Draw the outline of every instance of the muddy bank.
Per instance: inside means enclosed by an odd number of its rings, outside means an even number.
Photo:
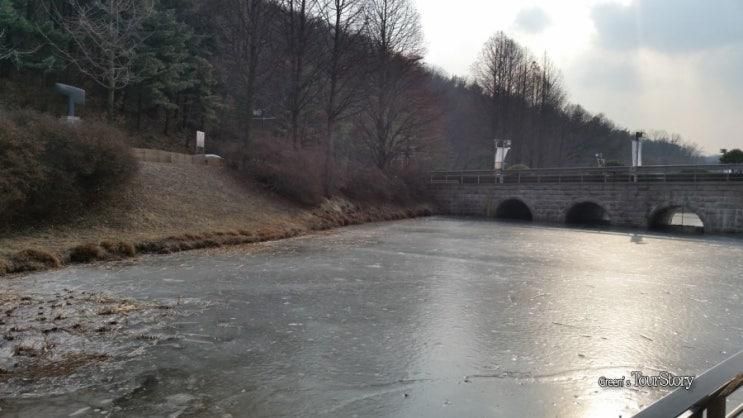
[[[415,207],[383,206],[362,206],[339,198],[327,201],[317,209],[305,211],[289,221],[280,220],[260,226],[251,225],[247,228],[188,233],[134,241],[119,241],[107,239],[103,234],[99,240],[84,242],[62,250],[55,250],[42,247],[27,248],[0,259],[0,276],[26,272],[40,271],[62,267],[66,265],[99,261],[118,260],[134,257],[140,254],[167,254],[175,252],[270,241],[294,237],[315,231],[320,231],[338,227],[373,222],[404,219],[432,215],[431,206],[423,204]]]
[[[319,207],[304,207],[281,197],[255,182],[238,178],[228,169],[210,166],[141,162],[139,170],[132,182],[115,201],[103,207],[90,207],[83,213],[73,214],[63,223],[43,222],[34,226],[0,225],[0,275],[52,269],[66,265],[102,260],[126,259],[139,254],[165,253],[273,240],[300,235],[308,232],[359,223],[407,218],[427,214],[431,210],[424,204],[397,206],[386,204],[355,204],[341,198],[327,201]]]

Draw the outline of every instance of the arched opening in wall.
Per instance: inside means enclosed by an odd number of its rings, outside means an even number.
[[[611,221],[607,211],[601,206],[592,202],[583,202],[573,205],[568,211],[566,215],[565,222],[570,225],[591,226],[609,226]]]
[[[534,219],[531,211],[525,203],[518,199],[510,199],[503,202],[497,207],[495,215],[497,219],[507,220],[530,221]]]
[[[704,233],[704,223],[698,214],[683,206],[672,206],[660,209],[651,215],[648,223],[649,229],[659,231],[681,233],[699,234]]]

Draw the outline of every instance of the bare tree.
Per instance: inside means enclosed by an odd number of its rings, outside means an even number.
[[[509,115],[513,102],[513,98],[517,95],[519,72],[523,71],[526,54],[525,50],[502,32],[498,32],[486,42],[478,59],[473,66],[473,71],[476,81],[491,100],[492,112],[492,134],[494,138],[509,136],[511,128]]]
[[[396,161],[404,163],[415,154],[427,153],[433,150],[437,136],[437,124],[440,114],[436,106],[437,100],[428,87],[428,75],[420,65],[405,58],[399,56],[391,60],[387,69],[388,80],[383,89],[373,86],[368,100],[364,105],[365,110],[357,118],[356,128],[362,143],[369,153],[376,166],[381,169],[388,169]]]
[[[318,56],[318,44],[315,38],[314,15],[318,10],[319,5],[317,0],[279,0],[283,16],[281,27],[286,39],[286,50],[288,61],[288,70],[289,82],[287,83],[286,108],[289,114],[290,132],[293,145],[295,149],[301,148],[303,136],[301,119],[304,113],[313,100],[317,98],[320,73],[320,66],[309,60]]]
[[[502,32],[498,32],[486,42],[477,61],[472,65],[476,81],[490,101],[491,138],[513,139],[514,149],[511,154],[518,161],[533,167],[540,167],[549,156],[557,153],[552,151],[554,135],[550,133],[550,124],[563,105],[565,99],[559,73],[545,55],[541,65],[527,50]]]
[[[536,129],[533,150],[536,154],[536,166],[541,168],[546,158],[552,158],[552,164],[561,164],[562,138],[555,138],[550,132],[556,116],[564,105],[566,98],[565,91],[562,84],[562,75],[556,67],[549,59],[545,51],[541,66],[535,64],[533,68],[534,88],[534,95],[536,99],[533,104],[537,111]]]
[[[425,75],[419,62],[422,51],[422,33],[418,13],[410,0],[369,0],[367,9],[365,34],[372,44],[370,54],[376,62],[372,74],[368,77],[364,111],[357,120],[357,127],[362,142],[370,152],[375,164],[381,169],[387,169],[392,162],[417,148],[414,143],[425,137],[423,127],[431,124],[431,118],[434,112],[429,112],[431,102],[423,94],[426,90]]]
[[[46,38],[64,58],[75,66],[84,74],[107,90],[107,107],[109,119],[113,119],[114,113],[116,91],[124,88],[137,79],[133,69],[137,51],[147,38],[143,30],[144,21],[153,14],[153,3],[149,0],[104,0],[89,2],[81,2],[77,0],[64,0],[72,13],[66,17],[56,9],[52,10],[53,15],[57,18],[63,31],[67,34],[71,42],[71,46],[61,45],[48,37]]]
[[[557,109],[563,106],[566,97],[562,82],[562,76],[560,72],[548,57],[545,51],[541,67],[536,67],[542,71],[538,74],[539,80],[537,89],[539,100],[538,105],[542,107],[546,107],[550,106]]]
[[[326,127],[324,174],[324,191],[326,195],[330,195],[332,184],[332,175],[331,171],[335,150],[335,132],[337,122],[351,114],[355,104],[359,101],[360,74],[362,66],[359,51],[363,51],[358,45],[354,45],[355,41],[360,42],[360,33],[363,29],[363,23],[364,5],[363,0],[325,0],[320,10],[324,23],[330,30],[325,49],[327,54],[323,68],[326,85],[325,107]]]
[[[670,134],[663,130],[649,130],[648,135],[649,140],[644,143],[644,151],[647,156],[647,160],[655,164],[681,164],[691,162],[698,162],[702,160],[703,153],[700,147],[694,143],[685,141],[681,135],[676,133]]]
[[[423,38],[419,15],[413,3],[409,0],[368,0],[366,11],[366,34],[372,42],[379,59],[390,59],[397,54],[410,57],[419,56],[423,54]]]
[[[261,67],[265,51],[269,43],[270,35],[269,21],[270,9],[265,0],[222,0],[218,22],[221,29],[220,38],[225,52],[221,55],[225,61],[224,66],[229,73],[225,78],[236,87],[235,95],[240,108],[242,127],[242,164],[245,165],[249,149],[252,143],[253,122],[258,84],[260,77],[263,73]]]

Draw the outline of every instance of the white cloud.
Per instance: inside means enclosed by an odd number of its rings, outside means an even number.
[[[542,9],[538,7],[521,10],[517,15],[515,21],[516,27],[521,31],[532,34],[537,34],[543,32],[551,24],[551,20],[548,14]]]
[[[717,0],[713,2],[708,0],[635,0],[626,6],[611,3],[598,5],[593,8],[592,14],[602,46],[615,49],[646,48],[669,53],[681,53],[719,47],[743,41],[743,25],[741,21],[743,14],[743,3],[739,0]]]

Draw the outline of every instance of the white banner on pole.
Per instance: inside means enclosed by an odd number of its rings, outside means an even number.
[[[495,139],[495,151],[494,170],[502,170],[504,167],[504,163],[509,151],[511,147],[511,140],[501,140]]]
[[[205,133],[201,131],[197,131],[196,136],[196,147],[198,148],[202,148],[202,150],[205,146]]]
[[[643,145],[642,141],[638,138],[632,140],[632,167],[639,167],[643,165],[642,158],[642,151]]]
[[[637,154],[638,146],[638,141],[636,140],[632,140],[632,166],[637,168],[638,164],[638,152]]]
[[[640,139],[638,142],[637,148],[638,146],[637,153],[637,166],[640,167],[643,165],[642,156],[643,143]]]

